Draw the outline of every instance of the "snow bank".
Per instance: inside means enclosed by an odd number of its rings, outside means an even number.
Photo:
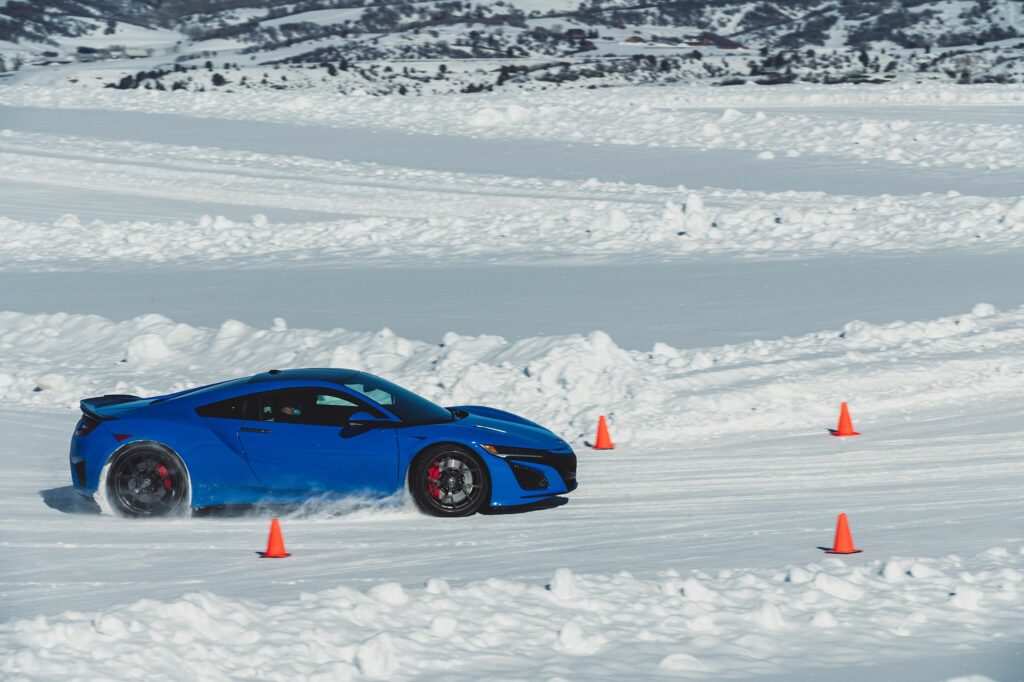
[[[1024,308],[1002,314],[982,303],[969,314],[932,320],[878,325],[853,321],[840,330],[709,348],[679,349],[658,342],[649,352],[623,350],[606,333],[530,338],[511,343],[500,337],[446,334],[439,345],[401,338],[386,329],[373,333],[289,328],[279,319],[271,329],[254,329],[231,319],[216,329],[193,327],[153,314],[118,323],[98,316],[0,313],[0,402],[75,408],[79,398],[108,392],[152,395],[274,368],[330,366],[361,369],[385,376],[443,404],[485,404],[515,411],[551,427],[577,443],[590,435],[599,414],[608,414],[618,441],[634,443],[664,443],[779,429],[819,431],[833,422],[839,401],[851,400],[860,419],[887,420],[944,406],[956,409],[1017,396],[1024,382]]]
[[[291,262],[395,265],[492,259],[507,264],[535,264],[539,258],[614,261],[664,261],[714,254],[750,257],[811,256],[837,253],[912,252],[934,249],[972,249],[988,252],[1024,247],[1024,199],[1001,200],[959,196],[881,197],[868,199],[807,193],[696,192],[681,190],[660,201],[588,200],[527,206],[521,200],[491,201],[473,218],[426,209],[417,217],[380,215],[318,222],[276,223],[257,213],[249,220],[232,220],[222,216],[202,215],[191,221],[83,221],[73,214],[63,214],[51,222],[0,217],[0,256],[4,269],[69,270],[101,262],[142,263],[216,263],[221,266],[287,261]],[[436,206],[451,206],[445,197],[435,197]]]
[[[188,220],[86,220],[55,207],[50,220],[0,217],[0,256],[5,268],[62,269],[87,266],[97,261],[244,264],[272,260],[396,264],[491,258],[506,263],[530,263],[542,258],[665,260],[712,254],[770,257],[848,252],[913,251],[941,248],[996,250],[1024,247],[1024,197],[986,198],[959,194],[861,197],[808,192],[764,192],[655,186],[595,180],[571,181],[428,171],[292,156],[31,133],[14,133],[0,139],[0,158],[10,180],[47,184],[57,191],[72,188],[148,197],[245,206],[255,213],[248,221],[204,214]],[[314,222],[269,221],[260,210],[322,211],[337,216]],[[38,149],[60,150],[60,164]]]
[[[930,565],[930,575],[918,578],[905,568],[896,584],[879,575],[882,561],[851,568],[838,558],[798,567],[697,573],[683,581],[673,569],[654,579],[639,579],[625,572],[614,575],[578,575],[561,568],[550,583],[491,579],[454,586],[436,579],[413,589],[387,581],[364,590],[336,587],[271,604],[198,592],[165,602],[146,599],[89,613],[69,611],[51,618],[12,619],[0,626],[0,672],[19,679],[91,678],[122,679],[135,669],[163,679],[293,679],[328,680],[420,678],[462,681],[487,678],[547,679],[560,670],[582,679],[645,679],[661,671],[683,672],[696,679],[744,677],[886,659],[897,661],[949,649],[968,650],[996,640],[1015,641],[1024,636],[1024,590],[1021,581],[1024,553],[995,548],[978,556],[887,560],[886,565]],[[811,582],[788,582],[785,577],[798,569],[815,577]],[[703,593],[695,599],[683,585],[699,580]]]
[[[739,149],[780,154],[828,154],[913,164],[993,168],[1024,166],[1024,125],[955,123],[938,116],[924,119],[914,116],[890,120],[872,115],[871,108],[923,105],[1024,105],[1024,85],[985,85],[965,86],[928,82],[865,86],[796,84],[767,87],[718,87],[691,85],[541,92],[503,92],[473,96],[449,95],[414,97],[347,97],[325,92],[304,93],[297,109],[295,92],[265,92],[215,93],[97,90],[88,86],[9,86],[4,89],[5,104],[50,107],[83,108],[114,109],[345,126],[357,125],[459,135],[589,141],[606,144]],[[830,106],[861,110],[843,113],[814,111]],[[798,107],[801,112],[758,112],[773,107]]]

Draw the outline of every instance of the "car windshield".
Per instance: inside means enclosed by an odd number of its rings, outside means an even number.
[[[408,390],[375,376],[361,372],[345,381],[344,386],[365,396],[391,412],[405,423],[436,423],[453,421],[454,417],[448,410]]]

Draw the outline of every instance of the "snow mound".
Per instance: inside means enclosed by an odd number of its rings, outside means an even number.
[[[855,601],[860,599],[864,594],[863,589],[843,579],[823,573],[817,574],[812,582],[813,586],[822,592],[830,596],[847,601]]]
[[[462,681],[482,678],[547,679],[551,670],[572,668],[574,678],[618,680],[626,669],[632,679],[647,679],[662,671],[730,678],[756,670],[765,675],[814,665],[847,664],[884,652],[895,660],[928,654],[938,641],[950,649],[981,645],[995,632],[1008,641],[1024,636],[1024,594],[1003,591],[1003,572],[1024,570],[1024,555],[983,553],[973,558],[947,557],[935,560],[941,569],[933,577],[896,586],[879,577],[880,561],[852,568],[829,560],[811,567],[822,583],[857,585],[862,598],[850,602],[846,587],[836,595],[818,592],[819,582],[798,584],[771,578],[788,570],[740,569],[702,578],[703,585],[718,598],[700,605],[662,593],[661,582],[624,575],[574,575],[575,599],[555,599],[541,584],[492,578],[442,590],[383,582],[364,591],[340,586],[277,603],[227,598],[201,591],[165,603],[147,599],[90,613],[68,611],[56,616],[12,620],[0,625],[0,671],[11,678],[37,680],[58,678],[120,679],[136,668],[162,680],[217,679],[410,679],[422,677]],[[964,626],[963,606],[945,597],[952,591],[965,595],[965,586],[946,574],[970,569],[973,621]],[[154,644],[175,650],[175,656],[153,656]],[[693,629],[692,622],[714,618],[715,627]],[[903,634],[898,650],[892,646],[892,634]]]
[[[708,669],[697,657],[684,653],[675,653],[667,656],[658,663],[658,668],[671,671],[692,671],[703,672]]]
[[[530,115],[529,110],[514,104],[509,104],[500,110],[489,107],[477,110],[465,121],[468,125],[475,128],[493,127],[528,120]]]
[[[274,368],[343,366],[383,375],[444,405],[486,404],[515,412],[549,426],[577,444],[590,437],[599,415],[607,414],[617,441],[634,444],[670,443],[778,429],[819,431],[834,422],[836,405],[854,395],[858,420],[878,421],[970,402],[986,404],[1019,394],[1024,368],[1024,309],[999,313],[982,304],[973,313],[927,321],[878,324],[852,322],[839,331],[698,349],[678,349],[659,342],[648,352],[622,349],[605,333],[529,338],[511,343],[500,337],[447,334],[439,345],[402,338],[385,329],[375,333],[290,328],[280,319],[269,329],[256,329],[231,319],[215,329],[179,324],[155,314],[120,322],[90,315],[0,313],[0,402],[74,408],[80,398],[105,393],[156,395]],[[352,508],[319,510],[324,514],[352,512]]]

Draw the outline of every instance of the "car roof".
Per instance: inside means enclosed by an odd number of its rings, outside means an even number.
[[[339,384],[344,384],[362,373],[351,369],[333,368],[309,368],[311,369],[272,370],[249,377],[245,377],[187,389],[182,391],[152,398],[151,405],[178,399],[199,400],[217,400],[224,392],[252,384],[272,384],[287,381],[315,381]],[[268,390],[269,387],[256,390]]]
[[[250,377],[247,383],[263,383],[267,382],[305,380],[339,383],[343,383],[360,373],[352,369],[336,368],[305,368],[303,369],[295,369],[281,370],[273,369]]]

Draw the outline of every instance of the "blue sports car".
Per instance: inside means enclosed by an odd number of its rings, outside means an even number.
[[[130,395],[108,395],[81,401],[82,415],[71,441],[70,466],[74,489],[85,496],[100,495],[111,509],[126,516],[159,516],[197,508],[239,505],[299,503],[316,495],[392,495],[406,485],[420,509],[438,516],[466,516],[483,509],[526,505],[576,489],[576,456],[569,445],[546,428],[511,413],[488,407],[468,406],[444,408],[375,375],[344,369],[282,369],[147,399]]]

